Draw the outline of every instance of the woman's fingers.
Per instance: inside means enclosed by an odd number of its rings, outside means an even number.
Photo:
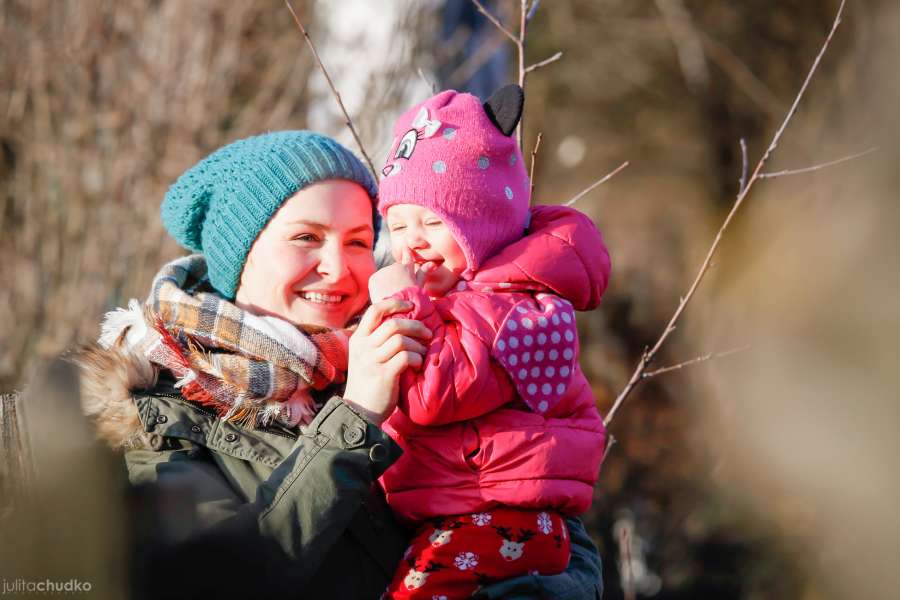
[[[413,308],[412,303],[398,298],[388,298],[374,304],[367,309],[360,321],[357,331],[365,335],[369,335],[377,328],[382,325],[385,318],[393,314],[407,312]]]
[[[393,336],[398,334],[426,341],[431,339],[432,333],[426,326],[419,321],[411,319],[395,318],[384,321],[370,336],[370,340],[373,346],[381,346]]]
[[[410,337],[399,335],[394,335],[378,348],[377,357],[380,362],[389,362],[394,355],[400,352],[410,351],[422,355],[427,351],[426,347],[418,341]]]
[[[386,364],[386,369],[393,375],[398,375],[408,368],[417,368],[422,365],[423,359],[421,355],[417,353],[409,351],[405,351],[395,354]]]

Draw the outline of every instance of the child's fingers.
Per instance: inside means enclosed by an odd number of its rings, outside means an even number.
[[[401,264],[406,265],[411,265],[413,262],[411,251],[408,247],[404,247],[401,251]]]
[[[422,265],[419,273],[421,276],[421,281],[419,281],[420,288],[424,283],[425,279],[440,268],[432,261],[428,261]]]

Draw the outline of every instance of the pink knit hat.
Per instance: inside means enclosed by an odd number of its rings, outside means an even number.
[[[530,186],[521,152],[512,134],[521,116],[523,97],[521,88],[512,84],[498,91],[484,104],[474,95],[447,90],[410,109],[399,118],[394,127],[395,140],[383,171],[384,177],[380,184],[378,209],[383,216],[394,204],[414,204],[428,208],[442,218],[465,254],[468,269],[461,275],[468,280],[485,260],[512,242],[522,237],[526,228],[530,202]]]

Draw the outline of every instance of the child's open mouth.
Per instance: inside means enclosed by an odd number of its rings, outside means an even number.
[[[416,269],[422,272],[427,276],[437,270],[443,262],[443,259],[423,260],[418,259],[415,261]]]

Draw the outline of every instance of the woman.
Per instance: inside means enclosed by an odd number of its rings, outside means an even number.
[[[419,367],[429,331],[418,321],[387,317],[411,308],[398,300],[379,301],[363,314],[349,340],[345,329],[368,303],[367,280],[374,271],[373,247],[377,230],[373,209],[376,184],[360,161],[333,140],[307,131],[270,133],[228,144],[187,171],[168,191],[162,207],[163,225],[181,244],[199,254],[174,261],[159,271],[144,309],[136,303],[107,317],[99,346],[81,354],[84,409],[109,445],[124,450],[130,481],[149,496],[184,508],[176,511],[156,510],[136,565],[135,582],[148,597],[273,591],[305,597],[374,598],[385,588],[406,546],[406,533],[393,520],[377,488],[377,478],[399,457],[399,447],[378,427],[396,406],[398,377],[405,369]],[[600,589],[599,557],[579,521],[570,521],[574,556],[566,573],[551,577],[531,576],[483,587],[482,597],[599,597]],[[198,566],[195,576],[174,585],[163,573]]]

